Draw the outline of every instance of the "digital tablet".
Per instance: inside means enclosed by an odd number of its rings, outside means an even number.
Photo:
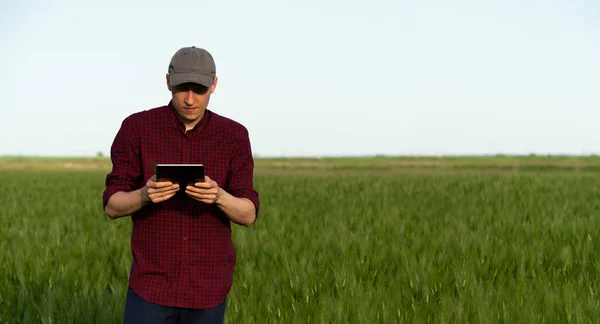
[[[157,164],[155,167],[155,173],[157,180],[157,182],[168,181],[175,183],[179,183],[181,189],[184,190],[187,185],[192,185],[197,182],[203,182],[205,177],[203,164]]]

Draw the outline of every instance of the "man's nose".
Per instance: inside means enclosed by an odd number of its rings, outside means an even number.
[[[188,90],[186,94],[185,100],[186,104],[191,105],[193,105],[194,101],[193,94],[194,96],[194,94],[192,90]]]

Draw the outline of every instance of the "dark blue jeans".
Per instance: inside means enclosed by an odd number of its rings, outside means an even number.
[[[127,294],[124,315],[124,324],[206,324],[223,324],[227,298],[221,304],[214,308],[208,309],[188,309],[162,306],[148,302],[137,295],[129,287]]]

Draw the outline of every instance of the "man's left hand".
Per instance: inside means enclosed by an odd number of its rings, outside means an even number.
[[[186,194],[190,197],[204,203],[211,204],[217,203],[220,197],[221,193],[221,189],[218,184],[207,176],[205,176],[205,182],[197,182],[192,186],[186,186]]]

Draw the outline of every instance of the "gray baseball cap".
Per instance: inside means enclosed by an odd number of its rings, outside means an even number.
[[[184,47],[178,50],[173,56],[170,62],[168,70],[171,86],[175,86],[189,82],[197,83],[207,87],[212,86],[214,77],[216,76],[216,67],[215,62],[212,56],[207,50],[193,46],[189,47]]]

